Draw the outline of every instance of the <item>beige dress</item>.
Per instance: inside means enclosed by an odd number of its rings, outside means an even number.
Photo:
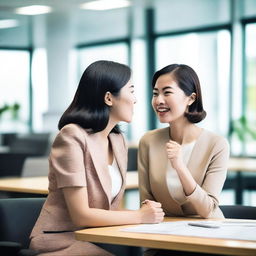
[[[222,218],[224,217],[218,205],[218,200],[226,178],[227,169],[229,154],[229,146],[227,142],[224,138],[206,130],[203,130],[197,139],[193,147],[187,166],[197,184],[196,188],[192,194],[188,196],[184,195],[179,197],[173,198],[170,193],[168,188],[167,181],[168,160],[166,150],[166,143],[170,140],[169,133],[169,127],[150,131],[144,135],[140,141],[139,147],[138,162],[139,179],[140,197],[141,201],[148,199],[154,200],[160,202],[167,216],[185,216],[198,215],[204,218]]]
[[[54,141],[49,158],[49,194],[31,234],[31,239],[30,248],[38,251],[39,255],[47,255],[51,256],[56,255],[64,256],[97,255],[113,255],[92,243],[77,241],[75,239],[73,231],[80,229],[72,223],[64,198],[62,188],[67,187],[87,187],[89,206],[95,208],[116,210],[118,208],[125,188],[125,174],[127,162],[127,148],[123,136],[119,134],[110,133],[109,137],[113,152],[119,168],[122,179],[122,183],[121,190],[113,200],[111,198],[111,178],[109,174],[108,167],[103,161],[102,157],[100,141],[95,134],[89,134],[79,126],[74,124],[69,124],[62,128]],[[44,233],[44,231],[67,231],[58,233]]]

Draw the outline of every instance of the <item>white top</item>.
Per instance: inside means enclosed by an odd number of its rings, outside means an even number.
[[[185,196],[183,188],[178,175],[176,171],[171,165],[170,161],[168,161],[167,168],[167,173],[166,177],[167,185],[169,192],[173,199],[177,201],[181,204],[186,201],[186,196]],[[192,142],[188,144],[181,145],[182,149],[183,160],[186,165],[187,165],[191,155],[193,149],[195,144],[195,141]]]
[[[110,174],[112,184],[111,195],[112,200],[116,197],[120,190],[122,185],[122,179],[119,168],[117,164],[115,157],[112,164],[113,165],[108,165],[109,174]]]

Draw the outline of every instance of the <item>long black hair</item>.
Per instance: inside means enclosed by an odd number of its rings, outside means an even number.
[[[196,93],[196,98],[194,102],[189,106],[188,111],[185,112],[185,117],[192,123],[197,123],[203,120],[206,116],[206,112],[203,107],[200,82],[198,77],[196,73],[192,68],[187,65],[183,64],[172,64],[163,68],[155,73],[152,80],[152,85],[153,89],[154,89],[157,79],[162,75],[167,74],[169,73],[177,83],[180,88],[184,92],[186,96],[190,96],[192,93]]]
[[[131,79],[131,71],[129,67],[123,64],[117,63],[117,62],[101,60],[102,61],[97,61],[88,66],[84,72],[81,78],[73,100],[61,117],[58,124],[59,129],[70,123],[75,123],[86,129],[91,133],[95,133],[104,130],[108,124],[109,118],[110,107],[105,103],[104,98],[106,93],[109,92],[115,96],[118,96],[122,87]],[[110,132],[119,133],[121,132],[117,124]]]

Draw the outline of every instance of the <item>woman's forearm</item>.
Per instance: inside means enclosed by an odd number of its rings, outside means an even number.
[[[181,168],[177,170],[176,170],[178,174],[181,184],[182,184],[185,195],[188,196],[192,194],[195,189],[197,184],[190,172],[186,166],[185,166]]]
[[[129,211],[130,210],[115,211],[100,209],[92,208],[90,208],[80,213],[81,214],[74,219],[73,218],[73,222],[76,226],[83,227],[88,227],[107,226],[118,225],[133,224],[137,224],[141,223],[141,214],[139,210]]]
[[[139,210],[128,211],[130,210],[121,211],[115,210],[109,210],[94,208],[89,206],[88,202],[87,187],[81,187],[79,188],[63,188],[64,197],[68,208],[71,219],[74,224],[79,227],[95,227],[100,226],[121,225],[128,224],[151,223],[157,223],[163,220],[164,214],[160,203],[148,200],[147,204],[143,205]]]

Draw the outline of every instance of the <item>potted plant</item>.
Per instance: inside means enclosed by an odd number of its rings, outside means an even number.
[[[246,116],[241,116],[240,118],[232,121],[231,123],[229,135],[231,139],[232,138],[236,137],[240,142],[242,146],[242,152],[245,152],[244,151],[245,145],[249,140],[253,140],[256,141],[256,129],[252,127],[252,126],[247,119]],[[243,156],[244,153],[242,153]]]
[[[5,112],[11,111],[11,115],[12,119],[17,120],[19,116],[20,104],[16,102],[12,105],[9,105],[5,103],[1,108],[0,106],[0,120],[2,116]]]

